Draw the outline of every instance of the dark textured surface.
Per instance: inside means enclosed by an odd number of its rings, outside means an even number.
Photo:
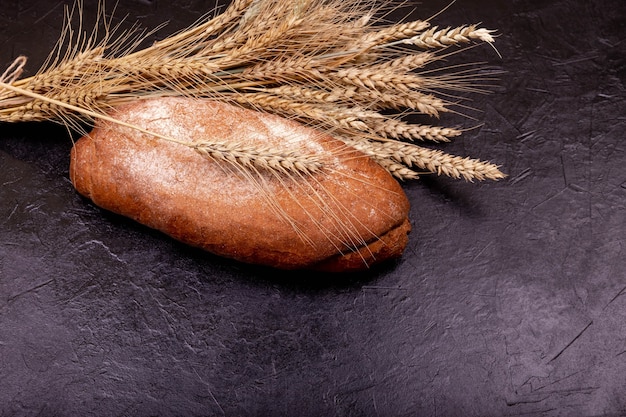
[[[484,60],[505,70],[494,95],[473,97],[482,126],[444,148],[450,152],[484,158],[502,164],[510,178],[498,183],[471,184],[430,177],[405,187],[412,203],[413,230],[407,253],[397,265],[362,276],[336,277],[255,269],[189,249],[157,233],[97,209],[75,193],[67,177],[70,140],[64,129],[48,125],[0,125],[0,416],[149,416],[277,415],[396,416],[626,416],[626,122],[624,82],[626,75],[626,7],[622,0],[571,1],[459,1],[437,20],[442,26],[478,22],[501,31],[497,44],[502,60],[488,47],[471,50],[471,59]],[[0,7],[0,63],[5,67],[18,53],[28,53],[32,72],[53,46],[61,23],[62,2],[10,0]],[[202,1],[166,2],[121,0],[117,11],[150,27],[170,18],[170,31],[190,24],[215,3]],[[447,3],[439,0],[418,6],[417,17],[429,16]],[[86,13],[93,13],[93,2],[87,2]]]

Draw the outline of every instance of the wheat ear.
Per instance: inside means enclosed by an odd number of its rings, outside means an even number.
[[[450,155],[438,150],[434,150],[411,144],[392,141],[378,142],[366,140],[353,140],[343,139],[347,144],[369,155],[374,155],[382,160],[390,160],[409,167],[416,167],[423,170],[440,175],[445,175],[455,178],[463,178],[469,181],[489,179],[496,180],[504,178],[504,174],[499,169],[497,165],[475,159]]]

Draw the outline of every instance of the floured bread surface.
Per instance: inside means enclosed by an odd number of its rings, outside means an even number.
[[[409,202],[399,184],[382,168],[367,157],[326,134],[273,115],[247,110],[217,101],[180,98],[161,98],[138,101],[118,108],[112,116],[120,120],[177,140],[191,143],[218,142],[245,147],[268,148],[305,155],[317,155],[323,167],[314,174],[295,173],[283,174],[262,169],[252,170],[231,162],[211,160],[188,146],[171,142],[116,124],[99,122],[91,133],[79,140],[72,149],[70,175],[76,189],[101,207],[126,216],[186,243],[228,258],[285,269],[312,268],[337,271],[362,269],[387,259],[400,256],[407,242]]]

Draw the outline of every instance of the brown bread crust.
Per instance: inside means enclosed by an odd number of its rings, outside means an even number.
[[[328,272],[355,272],[363,270],[366,265],[369,266],[377,264],[383,261],[398,258],[403,252],[408,242],[408,233],[412,230],[408,217],[403,223],[387,232],[387,233],[365,246],[358,248],[358,250],[342,254],[338,254],[313,266],[312,269]]]
[[[196,142],[204,140],[221,140],[262,147],[272,146],[278,149],[297,149],[300,153],[321,155],[324,168],[314,175],[282,175],[244,170],[227,163],[210,160],[189,147],[165,141],[129,128],[100,122],[91,133],[77,141],[71,153],[70,177],[76,189],[100,207],[124,215],[186,243],[228,258],[285,269],[308,268],[336,271],[363,269],[376,263],[400,256],[407,242],[409,202],[399,184],[383,169],[364,155],[329,136],[291,121],[267,114],[243,109],[216,101],[175,98],[162,98],[134,102],[115,110],[114,117],[175,139]]]

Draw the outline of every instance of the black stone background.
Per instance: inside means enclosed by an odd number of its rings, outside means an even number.
[[[497,47],[502,59],[489,47],[478,47],[462,55],[464,61],[484,60],[504,72],[491,95],[471,95],[477,121],[444,114],[440,124],[483,125],[444,147],[447,151],[498,162],[509,176],[506,181],[472,184],[432,176],[407,185],[413,228],[404,258],[394,265],[357,276],[331,276],[309,273],[281,273],[220,259],[182,245],[158,233],[98,209],[75,193],[68,179],[69,137],[63,127],[47,124],[0,125],[0,415],[9,416],[497,416],[626,416],[626,165],[625,148],[626,7],[623,1],[459,0],[435,21],[443,26],[477,22],[499,30]],[[29,54],[28,75],[33,73],[53,46],[62,23],[62,5],[71,1],[2,0],[0,10],[0,62],[4,68],[19,54]],[[155,39],[188,25],[215,5],[212,1],[188,0],[179,2],[120,0],[116,14],[150,27],[171,20]],[[413,17],[428,17],[445,6],[448,0],[419,3]],[[94,16],[95,0],[85,1],[85,15]]]

